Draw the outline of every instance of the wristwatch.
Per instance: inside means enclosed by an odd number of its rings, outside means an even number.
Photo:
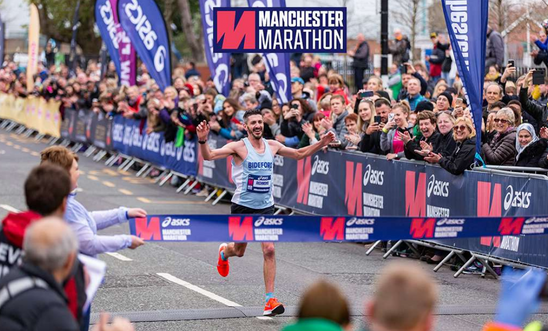
[[[198,140],[198,143],[200,144],[204,144],[208,141],[206,140],[202,141]]]

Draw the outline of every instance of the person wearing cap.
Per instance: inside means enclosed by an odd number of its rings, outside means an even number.
[[[436,102],[436,105],[435,112],[445,111],[450,110],[448,111],[452,111],[452,107],[451,106],[453,102],[453,98],[451,94],[447,91],[444,91],[438,95]]]
[[[305,99],[307,101],[314,111],[317,111],[317,106],[315,102],[307,93],[303,93],[304,85],[305,83],[303,79],[299,77],[293,77],[291,80],[291,90],[293,98],[293,99],[302,98],[300,99]]]
[[[431,81],[436,82],[441,78],[442,68],[442,64],[445,59],[445,52],[446,46],[439,42],[439,38],[437,33],[434,32],[430,34],[430,38],[433,44],[432,54],[430,56],[426,56],[426,60],[430,63],[430,69],[429,73]]]

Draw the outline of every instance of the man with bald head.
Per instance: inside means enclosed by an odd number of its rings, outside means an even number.
[[[21,266],[11,269],[10,273],[0,281],[0,323],[3,331],[20,330],[33,330],[37,331],[56,330],[60,331],[79,330],[79,326],[71,314],[67,305],[68,300],[61,284],[70,276],[78,251],[78,242],[71,228],[59,217],[49,217],[31,225],[26,232],[23,245],[25,255]]]
[[[362,84],[364,72],[368,68],[369,64],[369,56],[370,51],[369,46],[366,40],[364,35],[361,33],[356,36],[356,46],[354,50],[347,53],[353,57],[353,64],[352,64],[354,71],[354,85],[356,90]]]
[[[408,61],[409,61],[409,40],[405,37],[403,35],[400,29],[394,29],[394,40],[389,41],[389,50],[393,57],[392,61],[398,65],[400,65]]]

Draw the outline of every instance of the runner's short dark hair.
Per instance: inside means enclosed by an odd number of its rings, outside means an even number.
[[[247,121],[247,118],[254,115],[261,115],[262,117],[262,113],[261,110],[257,109],[253,109],[245,112],[244,117],[243,115],[244,123],[248,122]]]
[[[28,209],[37,213],[43,216],[49,216],[61,206],[64,200],[69,194],[71,190],[71,180],[68,172],[60,166],[47,162],[43,163],[43,164],[32,169],[24,184],[24,190],[26,202]]]

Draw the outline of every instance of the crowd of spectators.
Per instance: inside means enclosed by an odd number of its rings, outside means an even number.
[[[386,155],[389,160],[404,158],[436,163],[457,176],[474,163],[477,128],[473,126],[472,116],[464,94],[460,77],[448,75],[453,62],[451,47],[445,36],[432,33],[433,53],[424,61],[409,62],[409,40],[397,29],[389,46],[394,60],[387,83],[376,74],[369,75],[353,86],[338,73],[321,62],[320,58],[311,54],[293,54],[291,64],[291,101],[282,104],[274,91],[261,56],[236,55],[232,65],[233,78],[229,95],[224,97],[217,91],[211,78],[201,76],[194,63],[177,66],[173,71],[173,84],[162,91],[150,76],[143,64],[139,67],[136,87],[118,86],[115,67],[111,62],[102,78],[99,64],[90,60],[85,70],[78,68],[73,72],[63,65],[46,67],[41,63],[33,86],[28,93],[26,77],[12,61],[0,70],[0,90],[24,97],[31,94],[61,101],[61,114],[67,111],[85,109],[110,116],[121,116],[141,121],[140,129],[146,134],[163,131],[166,142],[175,141],[178,135],[184,134],[186,139],[192,138],[197,124],[204,120],[209,122],[212,132],[230,140],[238,140],[245,136],[242,118],[245,110],[258,109],[264,114],[265,138],[274,139],[290,147],[300,148],[317,142],[322,134],[332,130],[338,138],[331,148]],[[490,54],[498,54],[498,32],[488,29],[488,65],[484,89],[481,155],[487,165],[546,167],[548,162],[545,146],[548,132],[544,127],[547,121],[547,84],[532,85],[532,72],[517,78],[515,66],[506,65],[502,70],[499,58]],[[367,43],[362,37],[352,54],[356,57],[369,52]],[[541,57],[546,39],[544,33],[535,39]],[[363,70],[367,65],[363,63],[358,65]],[[358,93],[350,93],[352,87]]]

